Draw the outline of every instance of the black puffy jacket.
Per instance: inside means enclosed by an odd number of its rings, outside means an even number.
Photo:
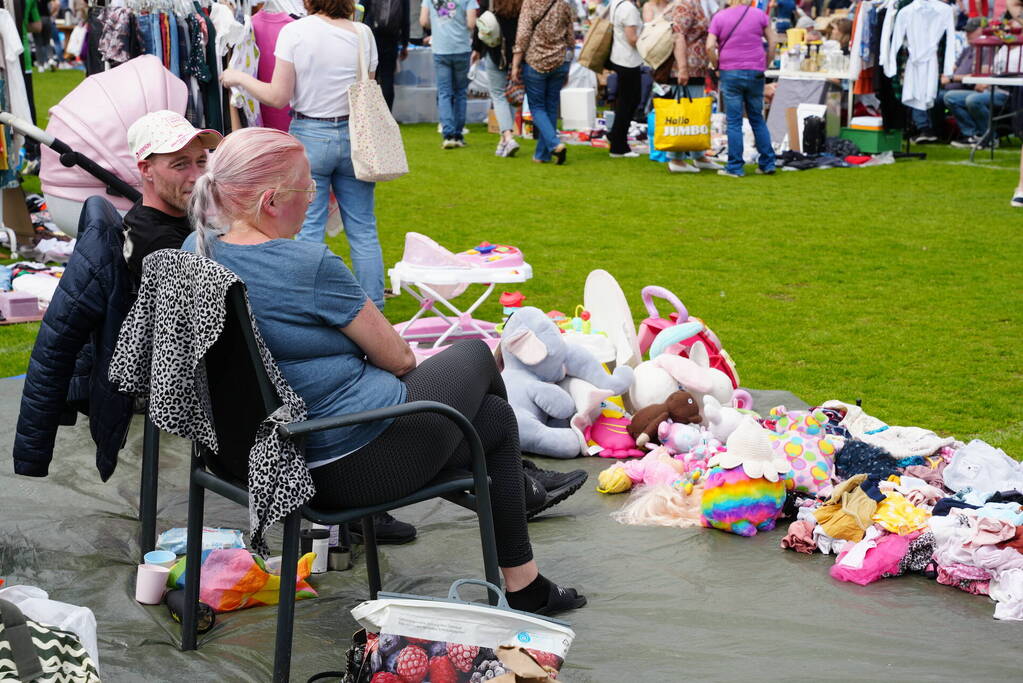
[[[116,345],[121,325],[134,300],[133,286],[123,256],[122,218],[104,197],[93,196],[84,203],[76,246],[43,319],[31,356],[24,387],[13,452],[15,473],[30,476],[47,476],[58,424],[74,424],[74,409],[89,415],[91,435],[97,445],[96,464],[102,479],[106,481],[115,469],[118,451],[124,444],[133,413],[133,399],[118,392],[107,377],[108,367]]]

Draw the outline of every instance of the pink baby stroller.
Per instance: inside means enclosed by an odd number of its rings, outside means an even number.
[[[184,114],[187,101],[187,86],[151,55],[143,55],[111,70],[89,76],[50,110],[50,119],[46,131],[6,114],[0,115],[0,120],[42,144],[40,177],[43,193],[52,219],[63,232],[75,237],[82,205],[88,197],[103,193],[123,215],[140,196],[141,182],[135,160],[127,145],[127,129],[136,120],[147,113],[167,109]]]

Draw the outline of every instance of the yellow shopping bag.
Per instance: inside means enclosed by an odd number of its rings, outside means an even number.
[[[710,128],[711,120],[712,98],[708,97],[693,98],[684,97],[672,99],[660,98],[654,99],[655,120],[656,124],[653,138],[654,148],[659,151],[672,152],[703,151],[711,148]]]

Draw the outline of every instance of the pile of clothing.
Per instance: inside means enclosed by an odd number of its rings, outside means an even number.
[[[808,411],[789,411],[778,405],[762,418],[747,410],[717,407],[712,400],[704,405],[697,424],[672,424],[669,417],[657,432],[660,442],[641,459],[614,464],[599,475],[599,492],[609,494],[632,491],[629,501],[611,516],[622,524],[684,527],[703,526],[745,536],[788,526],[780,547],[797,552],[837,555],[829,574],[835,579],[863,585],[912,572],[971,593],[987,595],[997,602],[996,619],[1023,620],[1023,465],[979,439],[966,444],[919,427],[894,426],[864,412],[860,406],[830,400]],[[670,433],[682,429],[685,439]]]
[[[38,299],[40,308],[45,309],[48,305],[57,287],[58,281],[64,271],[64,267],[58,266],[50,266],[36,262],[23,261],[6,266],[0,266],[0,291],[10,290],[33,295]]]
[[[833,578],[862,585],[912,572],[974,594],[987,595],[997,602],[994,618],[1023,621],[1023,465],[979,439],[965,445],[917,427],[889,426],[858,408],[834,401],[824,404],[851,436],[835,454],[835,484],[810,497],[804,497],[794,505],[795,521],[791,522],[780,547],[799,552],[838,555],[829,572]]]

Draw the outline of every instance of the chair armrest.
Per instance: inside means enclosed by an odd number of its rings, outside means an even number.
[[[448,405],[433,401],[414,401],[387,407],[354,413],[313,419],[281,425],[277,427],[279,433],[286,438],[291,438],[325,430],[388,419],[416,413],[433,412],[444,415],[456,423],[469,440],[470,432],[475,439],[479,439],[471,423],[460,412]]]

